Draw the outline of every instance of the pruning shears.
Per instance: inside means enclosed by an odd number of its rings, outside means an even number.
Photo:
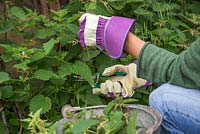
[[[115,72],[113,75],[109,76],[103,76],[102,73],[97,73],[93,76],[93,80],[96,82],[91,86],[94,88],[100,88],[101,81],[102,82],[103,82],[110,77],[115,76],[125,76],[128,74],[125,72]],[[76,81],[87,81],[85,79],[80,76],[75,76],[77,75],[73,76],[76,78]]]

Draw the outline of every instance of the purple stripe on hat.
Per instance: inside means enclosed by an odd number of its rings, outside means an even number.
[[[98,46],[99,47],[103,50],[104,48],[104,32],[105,26],[108,20],[109,19],[102,18],[104,17],[99,17],[97,28],[96,33],[96,43]]]
[[[84,38],[84,34],[86,21],[86,16],[83,21],[81,21],[80,25],[80,29],[78,33],[78,36],[80,40],[80,43],[82,47],[86,47]]]

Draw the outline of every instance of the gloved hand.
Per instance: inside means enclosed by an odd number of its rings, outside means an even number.
[[[136,66],[138,66],[134,63],[131,63],[131,64],[124,66],[126,65],[116,65],[106,68],[102,74],[104,76],[110,76],[114,74],[116,72],[125,72],[128,74],[125,76],[114,76],[107,80],[103,83],[101,83],[100,88],[94,88],[93,91],[94,94],[98,94],[99,93],[107,95],[110,97],[114,98],[116,96],[130,97],[134,94],[135,90],[144,86],[148,86],[152,84],[152,83],[146,80],[139,78],[137,78],[136,73]]]
[[[100,49],[103,50],[105,49],[109,56],[113,58],[118,58],[122,56],[123,52],[123,47],[128,33],[133,27],[135,21],[132,19],[121,17],[116,16],[108,17],[86,13],[79,18],[80,25],[80,29],[78,33],[78,35],[82,47],[92,46],[96,46]]]

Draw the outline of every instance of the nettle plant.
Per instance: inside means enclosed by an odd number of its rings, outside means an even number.
[[[97,72],[102,72],[104,68],[118,63],[127,64],[133,61],[132,57],[128,57],[115,60],[108,57],[105,53],[101,52],[95,48],[81,48],[77,37],[77,33],[79,29],[78,19],[83,12],[88,12],[108,16],[116,15],[128,17],[136,19],[135,34],[146,41],[150,41],[161,47],[163,47],[172,51],[178,53],[187,48],[192,41],[199,37],[200,33],[200,28],[199,1],[194,1],[190,2],[186,0],[173,1],[135,0],[98,0],[94,1],[90,0],[73,0],[68,3],[59,11],[52,11],[49,18],[38,14],[31,9],[16,7],[5,8],[4,15],[0,21],[0,34],[4,36],[4,40],[0,40],[0,46],[3,50],[1,56],[2,64],[0,72],[0,92],[1,104],[4,108],[5,113],[10,131],[16,132],[18,127],[22,130],[22,126],[27,129],[27,125],[18,120],[27,116],[29,112],[35,113],[37,116],[30,115],[38,119],[41,114],[43,119],[54,121],[61,119],[60,109],[63,105],[68,104],[76,106],[107,104],[109,100],[102,97],[92,94],[92,89],[90,85],[94,84],[93,75]],[[143,89],[135,93],[133,97],[139,100],[137,103],[144,104],[148,104],[149,91]],[[8,40],[8,33],[12,33],[21,40],[17,41]],[[77,81],[75,76],[80,75],[87,81]],[[0,127],[4,132],[5,123],[0,122]],[[151,86],[150,91],[153,90]]]
[[[12,62],[13,64],[10,68],[15,68],[15,76],[13,76],[4,70],[0,71],[1,97],[3,100],[3,105],[11,109],[15,103],[18,103],[20,107],[20,111],[23,116],[30,112],[35,112],[42,107],[41,114],[46,114],[46,117],[55,118],[61,106],[67,103],[74,105],[79,105],[83,104],[94,105],[102,104],[102,102],[98,96],[93,96],[91,90],[90,84],[94,84],[92,77],[92,71],[88,64],[93,64],[87,62],[101,53],[99,51],[85,50],[81,50],[81,49],[76,38],[76,34],[78,30],[77,19],[81,16],[78,14],[71,15],[67,9],[60,10],[59,12],[52,12],[52,16],[50,20],[43,16],[37,14],[29,9],[24,9],[16,7],[12,7],[10,10],[11,15],[10,19],[6,25],[10,28],[5,30],[10,30],[23,38],[23,42],[18,43],[10,42],[1,43],[1,47],[3,48],[3,54],[0,56],[5,63]],[[76,82],[73,76],[74,74],[80,75],[89,82]],[[6,116],[12,116],[12,113],[8,112]],[[83,53],[80,51],[86,51]]]

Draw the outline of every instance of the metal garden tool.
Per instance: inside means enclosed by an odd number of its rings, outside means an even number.
[[[93,80],[95,81],[93,85],[92,84],[92,88],[100,88],[101,81],[102,82],[103,82],[109,78],[109,77],[118,76],[124,76],[128,74],[125,72],[115,72],[114,75],[108,76],[103,76],[102,73],[97,73],[93,76]],[[74,78],[76,78],[75,82],[76,81],[86,81],[83,77],[74,75]]]
[[[100,88],[101,81],[102,82],[103,82],[109,78],[109,77],[118,76],[124,76],[128,74],[125,72],[115,72],[114,75],[108,76],[103,76],[102,73],[98,73],[96,74],[95,83],[93,86],[93,88]]]

